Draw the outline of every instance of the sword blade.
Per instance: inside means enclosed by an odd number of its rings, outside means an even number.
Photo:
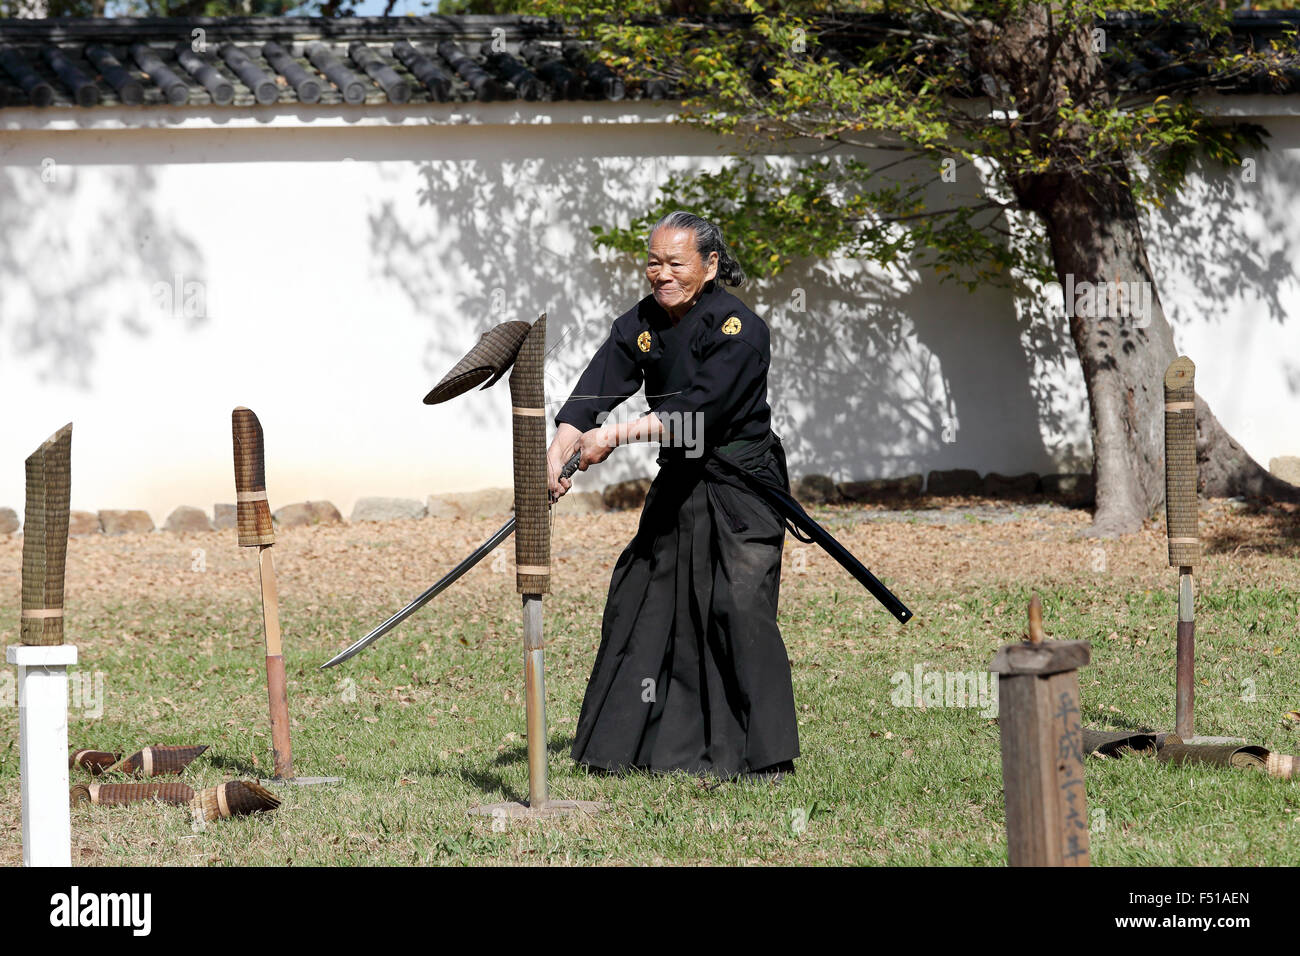
[[[514,532],[517,520],[512,516],[501,528],[445,576],[384,622],[345,650],[321,665],[319,669],[327,669],[351,658],[387,633],[461,577]]]
[[[913,615],[909,608],[854,555],[819,523],[809,515],[795,499],[787,494],[759,483],[755,486],[759,492],[772,502],[779,512],[786,516],[856,579],[901,623],[906,623]]]

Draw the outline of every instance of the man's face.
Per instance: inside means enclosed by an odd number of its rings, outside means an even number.
[[[665,227],[654,232],[651,237],[646,272],[654,296],[659,305],[676,318],[685,313],[699,294],[705,283],[716,277],[718,264],[717,252],[710,253],[707,263],[697,251],[695,234],[690,229],[672,229]]]

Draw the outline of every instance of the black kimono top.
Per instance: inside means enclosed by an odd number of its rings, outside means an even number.
[[[767,324],[718,282],[707,282],[699,300],[676,325],[650,294],[614,321],[609,336],[594,355],[570,397],[555,418],[555,424],[568,423],[584,432],[600,425],[609,412],[644,385],[650,411],[657,413],[667,433],[660,441],[667,456],[669,447],[695,458],[702,443],[704,453],[716,447],[765,437],[770,429],[770,408],[767,401],[767,374],[770,361],[770,336]]]

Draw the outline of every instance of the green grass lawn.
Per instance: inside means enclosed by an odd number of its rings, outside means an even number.
[[[552,797],[606,801],[610,811],[595,818],[499,823],[466,815],[472,805],[527,796],[519,599],[507,585],[486,594],[453,589],[356,659],[325,673],[315,667],[386,615],[348,597],[310,605],[281,594],[296,772],[344,777],[340,786],[283,789],[284,805],[274,813],[218,822],[196,833],[184,807],[74,808],[74,863],[86,865],[655,864],[836,864],[1003,865],[1005,845],[997,721],[975,707],[895,706],[897,672],[983,671],[1000,644],[1021,638],[1029,587],[1008,581],[927,590],[919,580],[899,586],[918,616],[900,627],[846,577],[787,574],[782,586],[781,622],[793,667],[802,752],[795,775],[779,783],[718,784],[687,776],[590,776],[576,769],[567,752],[594,653],[606,579],[580,586],[560,580],[545,604]],[[83,674],[103,673],[103,715],[71,712],[70,745],[130,751],[148,743],[206,743],[212,746],[184,775],[193,787],[270,773],[259,607],[251,594],[99,606],[76,616]],[[1300,784],[1242,770],[1164,766],[1147,756],[1086,763],[1094,865],[1278,865],[1300,863]],[[1233,734],[1287,753],[1300,752],[1299,725],[1285,715],[1300,706],[1296,637],[1300,619],[1300,589],[1276,586],[1257,568],[1231,588],[1226,578],[1198,597],[1197,732]],[[1084,722],[1092,726],[1173,729],[1173,571],[1167,588],[1150,589],[1116,575],[1047,574],[1038,582],[1050,638],[1092,640],[1093,664],[1080,673]],[[0,861],[15,864],[20,854],[16,707],[0,707]],[[16,595],[7,595],[0,614],[16,622]]]

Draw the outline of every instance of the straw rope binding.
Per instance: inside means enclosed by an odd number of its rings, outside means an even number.
[[[466,392],[483,381],[485,390],[500,379],[514,362],[523,342],[530,332],[531,324],[521,321],[509,321],[496,326],[482,334],[479,341],[443,378],[423,399],[424,404],[439,404]]]
[[[281,800],[267,789],[252,781],[232,781],[200,791],[193,796],[190,805],[195,821],[203,823],[234,816],[274,810],[280,805]]]
[[[26,497],[23,536],[22,595],[20,623],[20,642],[25,645],[61,645],[64,641],[63,601],[70,500],[70,452],[72,424],[70,422],[44,442],[26,461]]]
[[[232,427],[237,507],[238,542],[242,548],[274,544],[275,538],[270,507],[266,495],[263,430],[257,417],[250,409],[240,406],[232,411]]]
[[[1284,779],[1292,779],[1300,768],[1300,759],[1295,756],[1270,752],[1266,761],[1266,770],[1270,775]]]
[[[1196,565],[1201,560],[1197,526],[1197,475],[1194,388],[1194,363],[1185,356],[1180,356],[1169,365],[1164,377],[1165,425],[1166,508],[1169,564],[1175,567]]]
[[[549,561],[550,557],[549,487],[546,459],[546,422],[543,416],[519,412],[545,408],[544,370],[546,317],[543,313],[532,327],[520,350],[510,377],[510,391],[515,412],[512,416],[514,477],[516,582],[518,593],[541,594],[550,591]]]

